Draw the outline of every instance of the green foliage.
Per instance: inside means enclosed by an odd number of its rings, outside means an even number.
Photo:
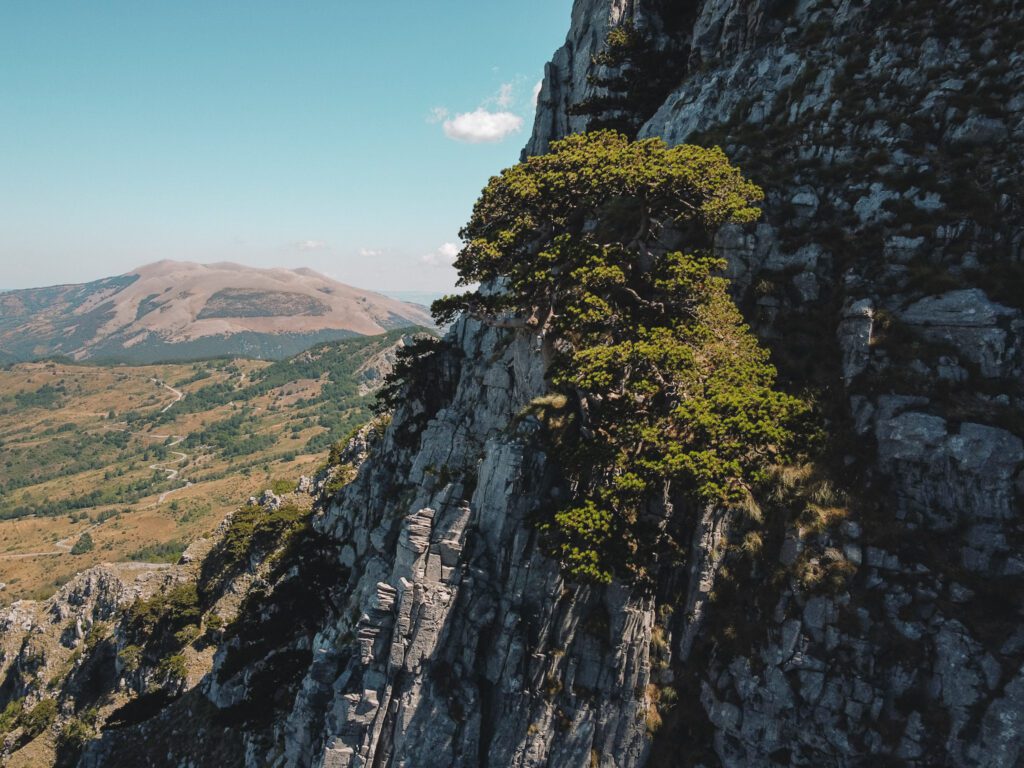
[[[184,654],[175,654],[163,658],[158,665],[157,672],[165,681],[176,682],[185,680],[187,676],[187,662]]]
[[[84,639],[85,650],[92,650],[110,635],[110,628],[108,624],[101,622],[96,622],[89,630]]]
[[[77,496],[32,504],[24,504],[11,508],[0,508],[0,520],[21,518],[29,516],[55,517],[67,514],[72,511],[116,504],[128,504],[133,503],[153,493],[169,487],[163,476],[154,474],[154,476],[142,478],[125,484],[107,485]]]
[[[137,645],[127,645],[118,653],[118,658],[123,668],[130,673],[137,671],[140,667],[143,655],[143,649]]]
[[[174,634],[175,640],[179,646],[183,647],[191,645],[201,637],[202,633],[199,626],[194,624],[189,624]]]
[[[192,448],[209,445],[223,456],[229,458],[259,453],[274,445],[276,437],[272,434],[258,432],[259,424],[251,409],[245,409],[225,419],[189,436],[186,445]]]
[[[664,41],[659,45],[648,35],[637,28],[630,19],[610,29],[606,37],[604,48],[592,59],[592,69],[587,81],[597,92],[580,103],[569,106],[569,114],[589,117],[588,130],[615,129],[634,137],[640,127],[652,116],[678,82],[685,68],[686,50],[673,41]]]
[[[0,715],[0,736],[4,735],[18,727],[19,722],[24,710],[24,699],[15,699],[10,701]]]
[[[187,547],[186,543],[180,540],[172,540],[170,541],[148,545],[136,550],[129,555],[130,560],[139,562],[156,563],[177,563]]]
[[[259,553],[267,553],[285,547],[293,536],[309,526],[309,512],[295,505],[286,504],[275,510],[268,510],[258,506],[244,506],[234,513],[224,537],[204,564],[203,582],[205,591],[214,580],[230,578],[246,569],[252,557]]]
[[[88,710],[80,716],[70,719],[61,730],[57,745],[59,750],[67,750],[78,751],[96,735],[96,710]]]
[[[92,551],[95,546],[92,537],[88,532],[81,533],[81,535],[72,547],[70,551],[71,555],[81,555]]]
[[[285,505],[276,510],[266,510],[257,506],[242,507],[233,517],[223,541],[224,551],[232,561],[240,561],[247,558],[257,547],[274,545],[291,531],[301,526],[307,514],[304,510],[292,505]]]
[[[600,508],[592,500],[585,500],[582,505],[572,507],[554,514],[554,526],[547,526],[547,530],[557,531],[558,546],[562,561],[574,576],[602,583],[610,583],[613,573],[602,560],[601,553],[606,551],[613,533],[613,515],[609,510]]]
[[[281,699],[281,692],[300,682],[310,660],[309,652],[294,649],[309,648],[326,615],[339,615],[343,608],[335,587],[349,578],[349,570],[340,564],[337,541],[305,526],[293,535],[275,560],[266,578],[267,588],[250,590],[239,609],[237,617],[226,630],[223,661],[216,670],[217,679],[223,682],[240,672],[244,673],[249,690],[262,690],[266,686],[266,700]],[[310,641],[298,641],[303,636]]]
[[[225,628],[225,621],[218,613],[211,613],[206,616],[203,636],[206,641],[210,643],[216,643]]]
[[[456,345],[441,339],[421,337],[399,351],[392,371],[386,378],[383,386],[378,392],[374,410],[379,419],[387,418],[387,414],[408,403],[416,403],[417,407],[400,422],[401,428],[395,431],[393,438],[397,445],[410,447],[417,442],[424,426],[453,394],[458,381],[457,365],[462,352]],[[435,317],[444,316],[451,318],[458,312],[446,313],[435,313]],[[454,297],[454,301],[459,302],[462,297]],[[379,421],[382,426],[386,423]]]
[[[422,336],[396,352],[396,359],[392,371],[386,376],[384,385],[378,392],[376,398],[375,413],[381,414],[396,408],[407,397],[406,382],[423,380],[423,376],[417,376],[417,372],[427,365],[436,351],[442,344],[441,340],[432,336]]]
[[[19,724],[24,730],[27,737],[34,738],[50,727],[56,718],[58,709],[56,700],[47,698],[40,701],[30,710],[22,713],[19,719]]]
[[[34,391],[26,392],[20,392],[14,395],[14,400],[18,408],[23,409],[35,408],[52,410],[58,407],[66,394],[66,390],[62,384],[54,386],[47,384]]]
[[[197,626],[201,623],[202,611],[196,583],[188,582],[156,594],[147,600],[137,600],[129,609],[127,619],[127,637],[142,648],[139,662],[148,655],[151,660],[169,650],[180,648],[182,644],[181,631],[191,626]],[[122,661],[127,667],[131,660],[125,647],[121,654]]]
[[[763,193],[728,162],[722,150],[683,145],[671,149],[658,139],[633,142],[612,131],[573,136],[552,145],[550,155],[534,157],[490,180],[461,235],[466,245],[456,261],[461,284],[504,284],[505,292],[476,292],[440,300],[433,309],[440,323],[449,322],[460,310],[541,331],[550,347],[549,377],[554,390],[574,406],[575,418],[558,417],[555,436],[575,498],[540,524],[571,575],[607,583],[615,576],[643,576],[646,560],[661,546],[678,547],[667,532],[643,519],[645,504],[672,488],[697,505],[740,503],[773,465],[794,451],[794,426],[807,412],[806,404],[774,389],[776,373],[729,296],[727,282],[710,248],[715,230],[726,222],[747,223],[756,220]]]
[[[206,411],[232,402],[246,403],[302,380],[317,380],[321,381],[319,393],[309,399],[297,401],[294,407],[309,411],[316,423],[327,431],[312,437],[304,449],[311,454],[326,450],[353,428],[363,424],[370,418],[373,396],[359,393],[360,377],[355,373],[366,360],[410,333],[428,335],[431,331],[417,327],[391,331],[379,336],[354,338],[316,346],[290,359],[276,362],[246,379],[239,378],[207,385],[194,392],[168,412],[151,415],[147,420],[156,425],[172,421],[183,413]],[[236,423],[222,423],[213,431],[225,431],[224,440],[220,442],[203,441],[222,451],[234,451],[230,455],[243,455],[255,446],[268,447],[273,441],[270,436],[250,433],[245,439],[256,438],[243,452],[235,451],[233,446],[250,425],[243,420]]]
[[[297,485],[294,480],[284,479],[276,479],[271,482],[270,490],[277,495],[285,495],[295,492]]]
[[[336,496],[340,491],[352,482],[356,476],[356,469],[350,464],[343,464],[332,467],[332,474],[324,488],[324,492],[325,496],[330,497]]]

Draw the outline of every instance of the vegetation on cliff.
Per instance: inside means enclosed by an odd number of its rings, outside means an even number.
[[[550,513],[541,524],[571,575],[606,582],[617,577],[643,577],[648,557],[665,542],[663,521],[643,515],[648,502],[678,491],[694,505],[739,503],[794,446],[794,427],[807,408],[801,401],[774,389],[776,373],[730,297],[723,262],[711,254],[712,234],[726,222],[747,223],[757,220],[762,192],[731,165],[721,150],[686,145],[670,148],[659,139],[634,142],[612,130],[573,136],[552,145],[550,154],[525,161],[490,181],[461,235],[466,245],[455,263],[463,285],[478,283],[487,288],[434,303],[435,317],[443,324],[464,310],[494,323],[526,327],[544,335],[550,354],[549,376],[555,395],[537,407],[550,427],[573,494],[571,501]]]
[[[593,70],[586,79],[595,92],[579,103],[569,106],[568,114],[588,117],[587,127],[589,131],[614,129],[634,138],[640,128],[656,111],[667,95],[678,83],[684,71],[689,47],[680,41],[660,46],[629,19],[609,30],[604,47],[593,59]],[[667,9],[670,3],[660,1],[652,11],[658,14],[675,16],[693,14],[692,8]]]

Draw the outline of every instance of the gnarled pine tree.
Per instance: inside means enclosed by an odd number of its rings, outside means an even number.
[[[658,139],[633,142],[614,130],[572,136],[552,145],[550,154],[529,159],[491,179],[461,235],[465,245],[456,261],[461,283],[501,287],[443,299],[433,305],[436,318],[443,324],[463,310],[497,324],[531,328],[548,341],[550,385],[560,397],[546,399],[543,408],[563,408],[555,441],[573,493],[572,501],[546,515],[541,527],[571,575],[603,582],[643,576],[649,554],[664,543],[670,526],[643,513],[653,499],[684,497],[696,505],[738,503],[794,445],[794,423],[807,409],[800,400],[775,390],[776,373],[730,297],[721,261],[710,252],[714,232],[726,222],[748,223],[758,218],[762,191],[742,176],[720,149],[684,145],[670,148]]]

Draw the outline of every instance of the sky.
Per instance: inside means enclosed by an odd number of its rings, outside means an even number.
[[[518,0],[514,3],[473,0],[288,0],[0,0],[0,288],[8,289],[90,281],[166,258],[202,262],[232,261],[259,267],[309,267],[359,287],[397,291],[443,291],[453,285],[457,235],[488,177],[515,163],[530,134],[536,89],[547,62],[568,31],[572,0]]]

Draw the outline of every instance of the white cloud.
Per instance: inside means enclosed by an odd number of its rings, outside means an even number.
[[[372,259],[378,258],[384,255],[384,251],[380,249],[362,248],[359,252],[359,256],[363,258]]]
[[[535,107],[537,106],[542,89],[543,85],[543,80],[537,82],[533,89],[532,96],[532,103]]]
[[[522,130],[524,122],[522,117],[507,111],[494,112],[480,108],[472,112],[459,114],[453,118],[445,121],[443,127],[446,136],[453,140],[468,143],[494,143],[499,142]]]
[[[430,124],[434,124],[441,123],[449,117],[449,110],[444,107],[434,107],[427,118],[427,122]]]
[[[434,251],[421,257],[421,262],[430,266],[451,266],[459,254],[460,248],[456,243],[446,242]]]
[[[299,241],[296,245],[299,250],[305,252],[326,250],[328,248],[328,244],[324,241],[318,240],[305,240],[303,241]]]

